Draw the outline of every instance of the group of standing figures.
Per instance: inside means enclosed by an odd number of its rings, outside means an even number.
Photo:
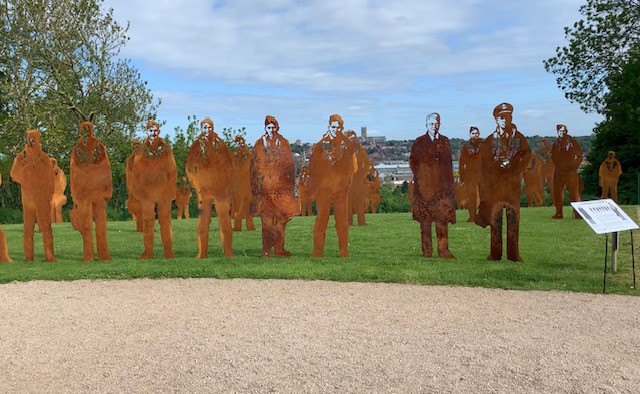
[[[308,168],[304,165],[299,176],[297,197],[294,162],[289,141],[280,134],[278,121],[272,116],[265,117],[265,132],[250,151],[241,135],[235,138],[238,148],[232,152],[214,130],[213,120],[206,118],[200,123],[201,132],[189,149],[186,164],[186,176],[197,193],[199,212],[197,231],[197,259],[208,256],[209,232],[213,206],[217,213],[223,256],[233,256],[231,231],[240,229],[243,217],[248,229],[254,229],[253,213],[262,217],[262,257],[291,255],[285,248],[285,226],[294,215],[311,212],[311,201],[315,200],[317,213],[313,229],[313,257],[323,256],[329,216],[333,209],[340,257],[348,257],[348,232],[355,212],[358,225],[366,225],[364,212],[379,203],[379,175],[354,131],[344,132],[343,118],[335,114],[330,116],[327,131],[313,147]],[[502,221],[506,214],[507,259],[518,262],[523,261],[519,251],[520,197],[523,177],[536,204],[540,204],[544,183],[548,181],[556,211],[553,218],[562,218],[563,193],[566,186],[571,201],[580,201],[581,181],[577,170],[583,159],[579,143],[569,135],[566,125],[557,125],[558,137],[551,148],[545,140],[533,156],[525,138],[512,121],[513,106],[503,103],[493,109],[496,130],[483,141],[477,127],[471,127],[469,140],[462,149],[460,160],[461,198],[469,208],[470,220],[483,227],[490,227],[491,238],[489,260],[500,260],[502,256]],[[171,215],[172,201],[177,201],[179,218],[185,213],[191,193],[185,178],[177,186],[177,166],[170,146],[161,138],[158,124],[150,119],[147,124],[147,138],[132,143],[132,152],[126,163],[127,206],[136,222],[136,229],[143,233],[143,259],[153,258],[154,220],[159,222],[165,258],[173,258]],[[420,223],[422,252],[425,257],[433,256],[432,226],[435,222],[438,258],[453,258],[448,242],[448,225],[456,223],[452,156],[448,138],[440,134],[440,114],[432,113],[426,117],[426,132],[413,143],[409,160],[414,177],[411,195],[413,218]],[[83,261],[94,260],[93,230],[94,226],[98,260],[110,260],[106,226],[106,203],[112,196],[111,167],[105,146],[95,136],[92,122],[82,122],[79,126],[79,137],[71,152],[70,185],[73,202],[70,218],[73,228],[83,235]],[[43,151],[38,130],[28,130],[25,147],[15,158],[10,176],[21,185],[24,229],[23,238],[25,261],[34,260],[34,227],[37,222],[42,235],[46,261],[55,261],[51,222],[60,216],[57,208],[66,201],[55,197],[67,182],[56,162]],[[600,167],[600,182],[605,198],[609,192],[617,200],[616,188],[622,167],[612,151]],[[0,227],[0,262],[10,261],[5,235]],[[233,213],[235,226],[230,226]]]
[[[206,118],[200,124],[201,132],[189,149],[185,166],[186,176],[197,193],[199,212],[197,230],[197,258],[206,258],[208,254],[209,233],[213,205],[217,213],[223,256],[232,256],[232,230],[240,230],[243,217],[249,230],[254,229],[253,213],[262,217],[262,256],[291,256],[285,248],[285,226],[292,216],[300,214],[301,203],[295,193],[296,182],[294,162],[289,141],[280,134],[278,121],[272,116],[266,116],[264,132],[250,151],[241,135],[235,138],[238,148],[232,152],[214,130],[213,120]],[[313,257],[323,257],[326,230],[332,206],[335,219],[341,257],[348,257],[348,230],[353,212],[357,214],[358,225],[364,225],[365,198],[370,201],[369,189],[358,184],[379,183],[377,171],[353,131],[343,132],[343,119],[335,113],[330,117],[328,130],[313,148],[308,167],[304,167],[300,177],[304,191],[304,209],[310,213],[310,200],[316,200],[317,215],[313,231]],[[178,215],[188,217],[187,205],[191,192],[185,178],[177,186],[177,166],[171,147],[160,136],[159,124],[152,120],[146,124],[147,138],[132,143],[132,152],[126,162],[127,206],[136,223],[136,229],[142,232],[144,249],[140,259],[153,258],[154,224],[158,219],[165,258],[173,258],[171,215],[172,203],[175,199],[179,209]],[[111,168],[106,148],[94,135],[94,125],[88,121],[79,125],[79,137],[71,152],[70,183],[74,207],[70,212],[72,227],[83,235],[83,261],[94,260],[93,229],[95,223],[98,260],[110,260],[106,227],[106,203],[112,196]],[[54,190],[57,164],[42,150],[39,131],[29,130],[24,150],[16,156],[11,173],[12,179],[21,185],[24,222],[24,261],[34,260],[34,227],[37,222],[42,234],[46,261],[54,262],[51,206]],[[9,261],[6,238],[0,227],[0,262]],[[232,213],[235,218],[235,227],[230,226]],[[236,205],[232,210],[232,199]]]
[[[507,245],[506,252],[509,261],[523,262],[519,249],[520,198],[523,178],[530,207],[532,200],[540,207],[545,182],[548,182],[555,210],[554,219],[562,219],[564,189],[568,189],[570,201],[579,201],[582,184],[578,170],[583,160],[582,150],[577,140],[569,135],[566,125],[558,124],[556,128],[558,136],[551,148],[545,139],[533,156],[527,141],[512,120],[513,106],[507,103],[501,103],[492,111],[497,129],[483,141],[477,127],[470,127],[470,137],[461,150],[459,169],[460,182],[456,185],[454,180],[449,139],[439,133],[440,115],[436,113],[428,115],[426,121],[427,133],[416,140],[411,149],[410,164],[414,177],[412,200],[413,218],[420,222],[422,250],[424,257],[431,257],[433,253],[432,240],[432,223],[435,223],[438,256],[442,258],[452,258],[448,243],[448,224],[456,223],[454,197],[454,188],[458,186],[457,201],[465,203],[469,211],[469,221],[484,227],[489,226],[491,235],[489,260],[501,260],[503,251],[502,242],[503,217],[506,216]],[[612,198],[617,201],[617,181],[621,173],[620,164],[615,158],[615,152],[611,152],[600,167],[600,183],[603,189],[602,199],[611,192]],[[575,218],[581,217],[574,211]]]

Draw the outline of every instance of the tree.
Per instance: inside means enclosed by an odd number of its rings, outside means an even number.
[[[246,137],[246,130],[244,126],[238,129],[234,129],[230,127],[223,128],[222,137],[229,149],[232,152],[238,149],[238,144],[235,140],[236,136],[240,136],[244,138]],[[251,142],[245,141],[248,147],[251,148]]]
[[[612,150],[616,152],[616,156],[622,165],[623,173],[619,180],[618,187],[619,202],[625,204],[637,203],[637,174],[640,170],[640,47],[640,43],[630,50],[628,55],[629,59],[622,67],[621,71],[610,75],[606,80],[608,92],[604,97],[606,120],[596,126],[592,150],[586,157],[590,163],[583,171],[583,177],[585,185],[585,194],[596,196],[600,196],[600,188],[598,184],[598,170],[608,151]]]
[[[103,0],[0,0],[0,46],[0,90],[4,112],[0,119],[3,143],[0,147],[0,160],[11,160],[23,145],[26,129],[38,128],[42,133],[44,147],[49,154],[57,158],[62,168],[67,172],[70,149],[77,139],[79,121],[92,120],[96,127],[96,136],[104,142],[111,156],[114,184],[124,180],[124,160],[130,151],[130,142],[138,128],[149,118],[153,118],[158,105],[137,69],[130,65],[129,60],[119,58],[120,49],[126,44],[128,25],[123,27],[114,20],[112,10],[103,11]]]
[[[378,211],[382,213],[395,212],[409,212],[411,204],[409,200],[407,192],[401,187],[396,187],[391,184],[384,184],[380,186],[381,203]]]
[[[179,126],[174,127],[174,138],[173,142],[168,139],[170,138],[165,138],[171,145],[174,156],[176,161],[179,181],[184,176],[186,176],[185,168],[188,152],[193,142],[200,133],[199,126],[200,122],[194,114],[187,117],[188,123],[186,132]]]
[[[607,76],[620,72],[623,64],[629,59],[628,50],[640,41],[640,0],[587,0],[587,4],[580,7],[580,12],[585,19],[575,22],[572,27],[565,27],[565,36],[569,43],[567,47],[557,47],[555,56],[543,62],[547,72],[557,75],[557,84],[565,92],[565,96],[569,101],[579,103],[583,111],[604,113],[605,107],[606,80]]]

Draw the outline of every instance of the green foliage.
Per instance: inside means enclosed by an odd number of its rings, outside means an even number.
[[[185,132],[179,125],[174,128],[174,140],[172,141],[168,138],[166,139],[171,146],[177,164],[178,180],[180,180],[182,176],[186,176],[185,168],[188,151],[191,145],[198,135],[199,133],[199,124],[200,122],[194,114],[187,117],[188,124]]]
[[[244,139],[246,136],[246,131],[245,126],[238,129],[228,128],[223,128],[222,136],[224,141],[228,148],[231,152],[235,151],[238,147],[238,142],[237,144],[235,140],[236,136],[242,136]],[[246,145],[251,149],[251,145],[249,141],[245,141]]]
[[[3,225],[9,245],[9,252],[15,262],[11,264],[0,264],[0,284],[13,281],[44,280],[107,279],[194,277],[272,279],[272,278],[363,282],[388,282],[433,285],[450,285],[529,290],[553,290],[598,293],[602,291],[604,235],[595,235],[583,221],[574,219],[552,220],[553,208],[525,208],[521,210],[520,250],[525,262],[519,265],[508,261],[492,262],[486,260],[489,250],[489,231],[466,221],[467,211],[457,211],[457,224],[449,226],[450,248],[456,259],[421,258],[419,224],[412,220],[409,213],[367,215],[368,226],[351,226],[350,231],[350,258],[337,258],[338,246],[332,218],[328,231],[324,258],[311,258],[314,217],[294,217],[287,226],[286,246],[294,255],[290,258],[261,259],[261,230],[233,232],[234,258],[223,258],[215,218],[211,224],[210,258],[202,260],[195,259],[197,219],[173,221],[174,251],[178,258],[170,260],[163,259],[159,234],[156,230],[155,259],[138,261],[137,257],[142,251],[142,235],[136,232],[133,221],[108,222],[108,234],[113,261],[81,263],[82,241],[80,234],[72,229],[69,223],[54,224],[53,228],[57,263],[45,263],[40,238],[36,233],[36,263],[22,263],[22,225]],[[638,295],[638,291],[631,288],[632,281],[629,232],[622,232],[619,253],[618,273],[607,275],[607,292],[612,293]],[[635,207],[626,207],[626,212],[636,219],[638,214]],[[571,209],[567,206],[564,213],[567,218],[571,216]],[[638,232],[635,231],[635,245],[639,244]]]
[[[585,193],[600,195],[600,188],[598,182],[598,171],[600,164],[605,158],[609,150],[615,151],[617,159],[621,162],[623,172],[618,183],[618,195],[620,203],[627,204],[638,203],[638,172],[640,172],[640,132],[638,128],[640,124],[640,44],[629,52],[629,61],[624,64],[621,71],[610,75],[607,79],[608,92],[604,98],[606,105],[606,120],[597,125],[593,145],[593,149],[587,158],[590,163],[583,171],[583,176],[585,184]]]
[[[152,118],[158,105],[136,68],[119,56],[121,48],[126,44],[128,26],[122,26],[114,20],[112,10],[104,11],[103,0],[68,0],[48,1],[9,0],[0,2],[0,22],[4,28],[0,30],[0,93],[2,97],[0,111],[0,128],[3,142],[0,146],[0,168],[3,174],[8,174],[14,156],[24,145],[25,130],[37,128],[42,132],[43,149],[56,159],[63,170],[68,175],[71,146],[77,141],[79,121],[92,120],[96,127],[96,136],[106,145],[111,160],[114,184],[124,183],[124,162],[130,151],[130,141],[134,138],[136,129],[147,119]],[[2,187],[0,200],[3,204],[16,206],[17,186],[6,181]],[[121,204],[118,197],[112,204]]]
[[[379,212],[383,213],[398,212],[409,212],[410,208],[410,202],[408,196],[408,185],[406,188],[400,187],[395,187],[389,184],[382,184],[380,190],[381,202],[379,208]]]
[[[628,61],[628,50],[640,41],[640,0],[587,0],[586,4],[579,7],[584,19],[576,22],[570,27],[565,27],[565,36],[569,43],[566,47],[556,48],[556,56],[543,62],[547,72],[557,75],[557,84],[564,92],[568,100],[579,103],[583,110],[603,113],[605,108],[606,77],[620,71],[623,64]]]

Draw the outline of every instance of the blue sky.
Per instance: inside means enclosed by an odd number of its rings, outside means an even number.
[[[566,124],[571,135],[589,135],[601,116],[582,112],[578,105],[569,103],[555,83],[555,76],[545,72],[542,61],[554,55],[556,47],[566,45],[563,28],[580,19],[579,8],[585,0],[494,1],[490,0],[280,0],[258,1],[247,0],[185,1],[161,0],[105,0],[105,7],[113,8],[116,19],[123,25],[130,21],[130,40],[122,52],[140,71],[155,96],[163,99],[157,117],[166,124],[161,131],[171,134],[175,126],[186,128],[188,115],[212,118],[218,131],[224,127],[247,128],[247,141],[254,141],[262,134],[265,115],[274,115],[279,121],[282,134],[290,140],[317,141],[326,129],[329,115],[337,113],[343,117],[346,128],[360,132],[360,126],[366,126],[370,135],[383,135],[390,139],[414,139],[425,132],[425,116],[433,111],[441,114],[441,132],[449,137],[468,138],[469,126],[476,125],[484,138],[495,129],[491,111],[500,102],[510,102],[514,107],[514,122],[525,135],[555,136],[555,124]]]

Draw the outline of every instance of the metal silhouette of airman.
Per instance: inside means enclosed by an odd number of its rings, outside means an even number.
[[[279,124],[275,117],[268,115],[265,119],[265,134],[254,143],[251,167],[251,182],[255,203],[255,209],[261,217],[262,227],[262,257],[270,257],[273,249],[273,255],[286,257],[292,254],[284,248],[286,223],[294,216],[299,215],[300,211],[300,204],[294,193],[295,187],[295,167],[289,141],[279,133]]]
[[[157,122],[149,120],[146,125],[147,137],[142,143],[134,145],[135,149],[127,165],[131,166],[128,180],[133,197],[140,202],[140,213],[142,224],[144,250],[140,257],[142,259],[149,259],[153,257],[154,227],[157,210],[157,219],[159,223],[164,255],[165,258],[175,258],[172,248],[171,208],[176,196],[177,182],[177,169],[175,159],[170,146],[160,136],[160,129]]]
[[[617,190],[617,186],[619,178],[622,173],[621,165],[619,161],[616,157],[616,153],[613,151],[609,151],[605,160],[601,164],[599,168],[599,183],[602,189],[601,199],[607,198],[610,194],[612,199],[617,203],[618,201]]]
[[[79,137],[71,152],[70,169],[70,188],[74,206],[70,213],[70,217],[73,228],[81,233],[83,240],[83,261],[91,261],[94,257],[93,234],[92,228],[95,221],[95,232],[98,260],[112,260],[109,252],[107,236],[107,226],[106,203],[112,198],[112,172],[106,148],[94,135],[94,125],[90,122],[82,122],[79,126]]]
[[[310,159],[310,197],[316,201],[317,214],[313,230],[313,238],[314,244],[313,257],[322,257],[324,252],[326,232],[332,204],[338,241],[339,257],[349,257],[348,245],[349,229],[348,219],[349,215],[349,192],[354,174],[357,169],[357,160],[353,146],[343,133],[344,124],[340,115],[334,114],[330,116],[328,130],[318,142],[313,147]]]
[[[577,140],[568,134],[567,126],[559,123],[556,127],[558,136],[551,149],[551,155],[555,168],[553,178],[553,202],[556,211],[552,218],[557,219],[563,218],[563,196],[565,185],[569,193],[570,202],[574,202],[581,201],[580,192],[580,177],[578,170],[583,158],[582,150]],[[574,218],[580,218],[579,214],[574,209]]]
[[[192,196],[191,188],[187,181],[186,177],[183,176],[180,183],[177,188],[176,198],[175,202],[177,207],[177,220],[186,219],[190,219],[189,206],[190,200]]]
[[[468,204],[468,197],[466,189],[463,183],[459,179],[454,181],[454,196],[456,209],[468,209],[469,205]]]
[[[495,132],[484,141],[481,151],[483,178],[479,191],[480,195],[480,202],[475,222],[482,227],[490,226],[491,239],[489,260],[500,260],[502,256],[502,234],[503,208],[506,214],[507,242],[507,259],[516,262],[523,262],[519,252],[519,237],[520,203],[522,176],[531,158],[531,153],[526,139],[512,122],[513,105],[506,103],[501,103],[493,109],[493,116],[497,125]]]
[[[553,176],[555,167],[551,155],[551,148],[546,138],[543,138],[535,153],[537,167],[540,175],[540,183],[539,190],[541,194],[544,194],[545,188],[545,182],[549,189],[550,195],[553,196],[554,189],[553,184]]]
[[[540,178],[541,178],[540,170],[538,164],[538,158],[536,155],[532,155],[530,162],[527,168],[523,173],[524,185],[523,192],[527,199],[527,207],[531,207],[534,205],[538,207],[542,206],[543,198],[540,188],[541,182]]]
[[[65,194],[65,190],[67,185],[67,179],[63,171],[59,166],[57,160],[54,158],[50,158],[54,169],[54,191],[52,196],[51,209],[50,211],[52,223],[60,223],[64,222],[62,211],[62,207],[67,203],[67,198]]]
[[[218,219],[221,242],[224,256],[229,257],[234,255],[232,250],[231,203],[232,162],[231,155],[225,142],[215,133],[213,121],[208,117],[200,122],[201,133],[189,149],[186,165],[186,173],[198,196],[199,216],[197,230],[198,253],[196,258],[206,258],[208,254],[209,234],[212,212],[212,204],[213,202]]]
[[[380,188],[379,171],[375,168],[373,160],[369,160],[369,166],[368,179],[370,198],[369,212],[374,214],[377,212],[378,206],[381,202]]]
[[[462,186],[462,193],[464,196],[460,201],[466,201],[466,205],[469,212],[469,217],[467,222],[474,222],[479,201],[478,191],[482,176],[482,164],[480,155],[480,151],[483,141],[480,137],[479,129],[475,126],[471,126],[469,132],[470,139],[464,143],[460,153],[459,170],[459,175]]]
[[[298,193],[300,204],[301,216],[313,216],[312,201],[309,195],[309,170],[308,165],[304,165],[301,167],[301,171],[298,177]]]
[[[432,224],[435,223],[437,243],[437,257],[449,259],[454,257],[449,249],[448,240],[448,223],[456,224],[454,197],[454,182],[451,149],[449,139],[439,133],[440,125],[440,114],[432,113],[426,116],[426,133],[416,139],[411,148],[409,163],[413,173],[414,184],[413,201],[413,219],[419,222],[421,227],[421,235],[422,253],[424,257],[431,257],[433,253],[432,240]]]
[[[354,174],[349,193],[350,212],[349,215],[349,224],[353,225],[353,214],[355,213],[357,217],[357,222],[358,226],[367,226],[365,214],[367,210],[367,205],[370,205],[370,192],[367,177],[369,173],[369,164],[370,160],[366,150],[361,146],[356,133],[352,130],[348,130],[345,134],[347,138],[352,144],[352,149],[356,152],[357,165],[357,169]]]
[[[250,177],[251,169],[251,152],[246,143],[245,139],[241,135],[237,135],[234,140],[235,148],[231,153],[233,169],[232,174],[232,209],[234,220],[233,231],[241,231],[243,218],[245,221],[246,230],[255,230],[252,212],[251,214],[252,190]]]
[[[39,130],[29,130],[26,134],[27,141],[23,149],[15,158],[10,173],[11,179],[20,184],[23,210],[23,233],[24,261],[34,261],[34,230],[36,221],[42,236],[46,262],[55,262],[53,243],[53,236],[51,224],[51,203],[54,186],[54,169],[49,156],[42,149]]]

